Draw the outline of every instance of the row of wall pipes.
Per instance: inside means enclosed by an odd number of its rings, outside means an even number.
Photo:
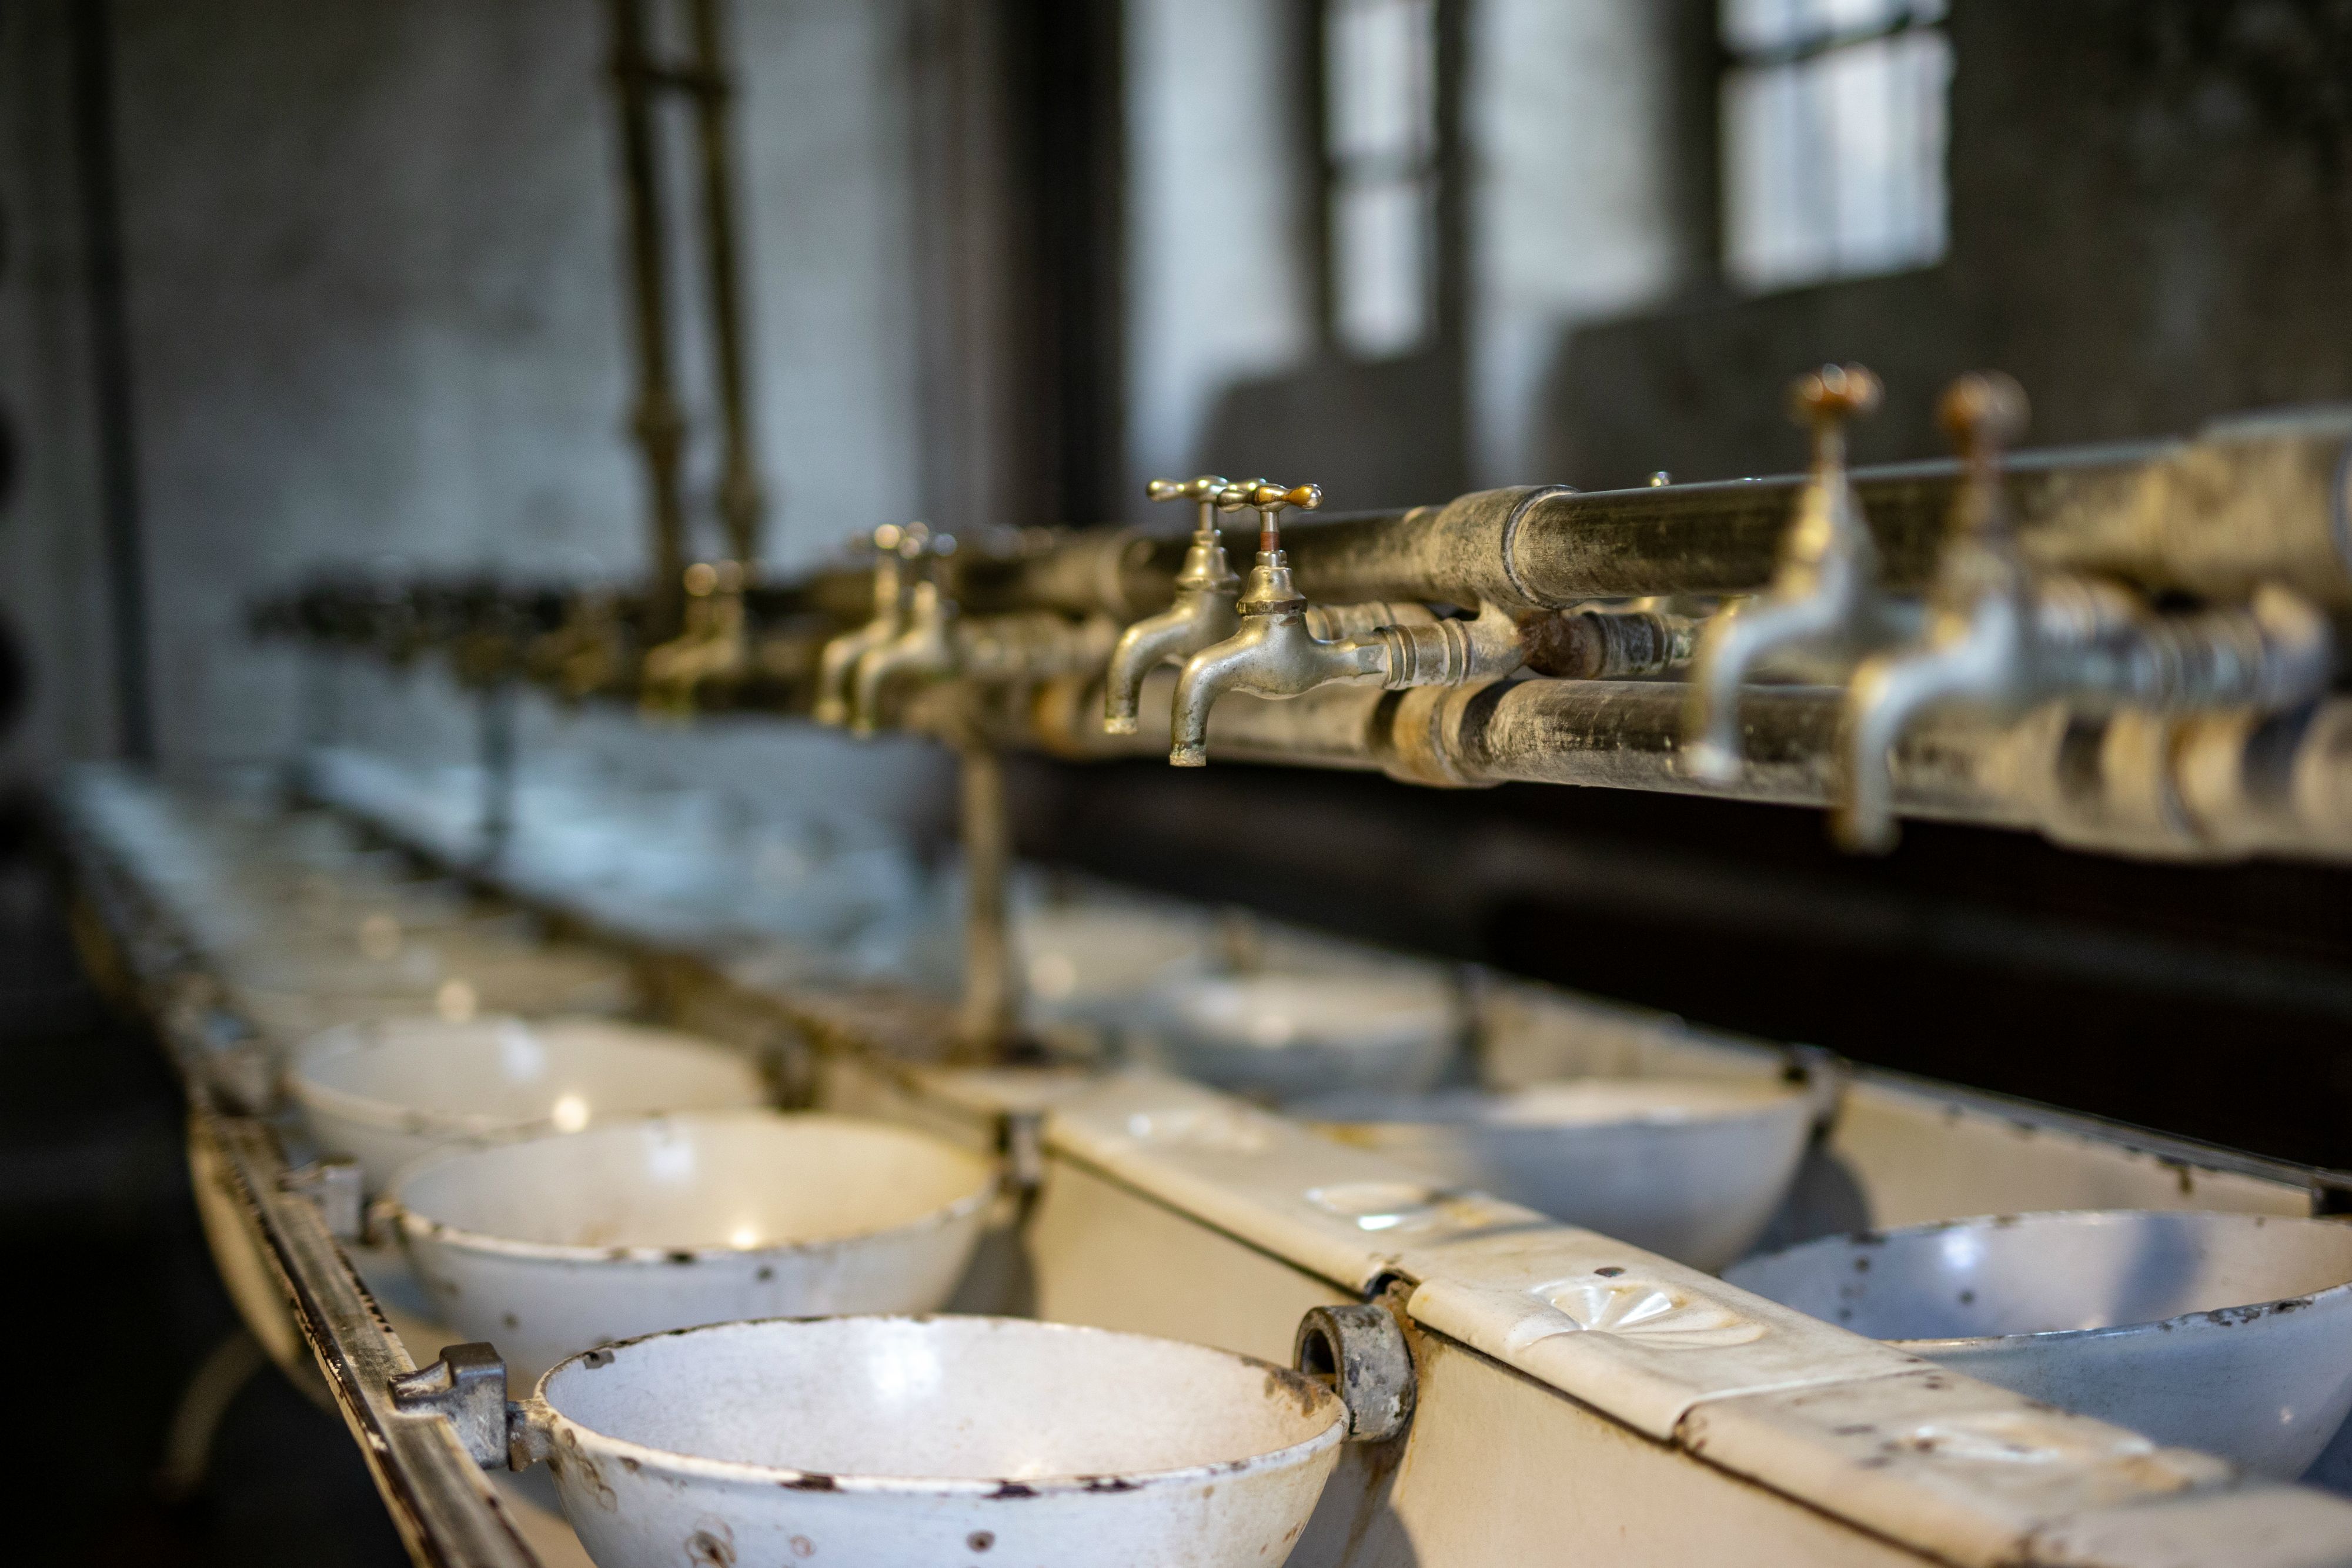
[[[709,701],[800,712],[862,735],[890,726],[935,735],[960,752],[974,912],[964,1037],[999,1049],[1016,1009],[1003,969],[1002,747],[1034,746],[1073,758],[1150,754],[1371,769],[1449,788],[1525,780],[1660,789],[1828,807],[1843,842],[1883,850],[1902,814],[2021,827],[2071,843],[2139,855],[2352,857],[2352,703],[2331,698],[2337,618],[2352,613],[2352,415],[2324,409],[2227,422],[2189,439],[2006,456],[2026,420],[2024,393],[1997,373],[1958,379],[1940,405],[1957,460],[1849,473],[1843,431],[1879,402],[1877,381],[1859,366],[1824,366],[1793,383],[1790,410],[1812,439],[1804,476],[1587,494],[1559,486],[1475,492],[1446,505],[1322,520],[1317,486],[1207,476],[1151,485],[1152,499],[1193,507],[1189,535],[1040,531],[972,550],[919,524],[875,528],[864,567],[757,584],[730,561],[685,568],[680,618],[608,589],[518,591],[491,584],[328,585],[263,608],[262,626],[401,657],[446,644],[462,677],[487,691],[528,677],[568,697],[632,690],[647,708],[679,715]],[[1254,512],[1258,549],[1246,578],[1227,559],[1221,519]]]

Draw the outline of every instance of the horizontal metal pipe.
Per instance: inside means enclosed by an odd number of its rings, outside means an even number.
[[[2023,549],[2037,564],[2112,575],[2151,591],[2240,599],[2265,581],[2285,584],[2334,609],[2352,608],[2352,528],[2346,520],[2352,419],[2340,410],[2220,425],[2193,440],[2018,454],[2004,479]],[[1558,486],[1471,493],[1444,507],[1297,525],[1285,534],[1297,583],[1311,601],[1419,597],[1465,605],[1488,601],[1514,609],[1565,606],[1596,597],[1750,592],[1768,580],[1803,476],[1786,476],[1580,493]],[[1893,591],[1917,591],[1929,580],[1960,473],[1948,461],[1857,469],[1853,476]]]
[[[2352,609],[2352,523],[2347,523],[2347,462],[2352,459],[2352,411],[2326,406],[2216,423],[2193,438],[2017,453],[2004,479],[2023,547],[2038,564],[2113,575],[2148,590],[2234,600],[2266,580],[2288,585],[2329,608]],[[1526,609],[1563,607],[1594,598],[1750,592],[1767,580],[1803,476],[1787,476],[1583,493],[1559,485],[1475,492],[1442,505],[1352,516],[1301,517],[1285,526],[1285,541],[1299,589],[1318,604],[1392,599]],[[963,570],[965,605],[975,611],[1045,608],[1137,617],[1166,606],[1187,540],[1124,529],[1084,531],[1013,561],[971,560]],[[1941,461],[1858,468],[1853,476],[1894,591],[1917,591],[1928,581],[1960,474],[1957,463]],[[810,600],[856,601],[856,584],[832,592],[812,579]]]
[[[2238,714],[2168,716],[2130,711],[2084,718],[2053,706],[2006,728],[1960,718],[1931,724],[1906,740],[1894,758],[1896,809],[1905,816],[2031,830],[2074,846],[2150,858],[2219,859],[2264,852],[2352,860],[2352,699],[2336,699],[2271,718]],[[1832,801],[1840,692],[1827,687],[1754,687],[1742,704],[1745,764],[1738,778],[1720,785],[1689,778],[1679,766],[1681,688],[1674,683],[1523,679],[1466,688],[1328,687],[1284,702],[1230,694],[1212,712],[1209,746],[1215,760],[1381,771],[1408,782],[1460,788],[1525,782],[1646,790],[1820,808]],[[1026,741],[1074,760],[1164,755],[1166,730],[1149,721],[1133,737],[1101,735],[1086,689],[1068,682],[1034,704]],[[1168,711],[1171,674],[1161,671],[1147,683],[1140,713],[1150,720]]]

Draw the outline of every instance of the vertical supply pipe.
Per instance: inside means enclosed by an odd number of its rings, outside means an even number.
[[[126,761],[151,766],[157,758],[151,689],[149,623],[121,212],[121,191],[114,120],[111,7],[108,0],[86,0],[69,9],[76,146],[96,390],[100,498],[111,627],[118,745]]]
[[[1018,1025],[1018,997],[1013,968],[1008,910],[1011,835],[1003,760],[997,749],[974,735],[958,739],[963,861],[967,885],[963,989],[958,1029],[959,1054],[967,1061],[994,1061],[1013,1038]]]
[[[631,423],[646,464],[651,526],[652,581],[649,597],[655,641],[676,637],[682,622],[685,530],[679,472],[686,430],[672,382],[665,193],[657,164],[652,114],[653,67],[646,49],[645,0],[610,0],[614,76],[619,95],[638,390]]]
[[[718,503],[730,556],[751,574],[759,555],[765,499],[752,455],[744,331],[731,168],[731,105],[735,81],[726,68],[719,0],[691,0],[691,19],[697,66],[696,97],[710,331],[723,429],[722,471]]]

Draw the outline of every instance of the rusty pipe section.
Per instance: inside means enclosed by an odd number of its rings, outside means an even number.
[[[1906,734],[1891,753],[1893,803],[1902,816],[2032,831],[2067,846],[2146,858],[2210,862],[2268,853],[2352,862],[2352,697],[2336,697],[2271,716],[2241,710],[2169,715],[2129,707],[2086,716],[2052,704],[2006,726],[1967,716],[1938,717]],[[1216,706],[1207,734],[1218,756],[1237,761],[1384,772],[1407,783],[1457,788],[1522,782],[1649,790],[1801,807],[1828,808],[1838,796],[1842,691],[1833,687],[1773,686],[1752,691],[1744,711],[1746,744],[1738,775],[1724,782],[1695,779],[1680,765],[1682,692],[1673,682],[1519,679],[1477,685],[1394,690],[1336,685],[1283,702],[1236,695]],[[1163,735],[1105,736],[1092,720],[1092,694],[1073,684],[1039,692],[1015,740],[1076,761],[1160,755]],[[1174,675],[1163,669],[1144,684],[1144,712],[1166,712]]]
[[[2010,458],[2000,482],[2024,556],[2039,568],[2111,576],[2147,591],[2242,601],[2264,581],[2290,587],[2328,611],[2352,611],[2352,408],[2328,405],[2217,422],[2193,437],[2020,453]],[[1527,612],[1578,608],[1594,600],[1752,593],[1768,584],[1807,475],[1580,492],[1561,485],[1474,492],[1441,505],[1291,522],[1284,535],[1300,593],[1317,605],[1391,601]],[[957,598],[969,613],[1048,610],[1081,616],[1102,612],[1127,624],[1171,607],[1191,537],[1104,528],[1069,532],[1011,558],[971,557],[960,564]],[[1949,460],[1853,468],[1849,477],[1878,557],[1884,591],[1917,596],[1930,585],[1963,466]],[[869,574],[849,567],[814,574],[772,596],[782,610],[823,612],[851,627],[869,613]]]
[[[2282,583],[2331,611],[2352,608],[2352,409],[2331,405],[2218,422],[2190,438],[2024,452],[2011,457],[2001,482],[2023,552],[2038,567],[2113,576],[2148,591],[2242,601],[2262,582]],[[1806,475],[1580,492],[1560,486],[1476,491],[1439,506],[1293,521],[1284,532],[1299,592],[1318,605],[1395,601],[1524,611],[1574,608],[1594,599],[1751,593],[1768,583]],[[1137,620],[1171,605],[1190,538],[1101,528],[1074,533],[1018,559],[966,562],[959,597],[971,612],[1041,608]],[[1885,591],[1916,595],[1929,585],[1963,468],[1956,459],[1853,468],[1850,479],[1879,556]],[[802,585],[808,602],[866,608],[866,573],[836,572]]]
[[[2352,523],[2347,523],[2347,482],[2352,480],[2352,412],[2333,408],[2221,423],[2191,440],[2021,454],[2011,461],[2001,482],[2025,557],[2039,568],[2115,576],[2150,591],[2242,600],[2264,581],[2283,584],[2331,609],[2352,608]],[[1804,477],[1788,477],[1580,493],[1562,487],[1475,492],[1444,507],[1294,528],[1288,540],[1300,591],[1318,601],[1395,597],[1520,609],[1564,607],[1590,598],[1751,592],[1768,581]],[[1853,470],[1851,476],[1890,591],[1919,592],[1932,580],[1946,520],[1964,476],[1957,460]]]

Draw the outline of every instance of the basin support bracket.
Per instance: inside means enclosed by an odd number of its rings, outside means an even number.
[[[1398,1437],[1411,1421],[1417,1383],[1409,1343],[1393,1312],[1380,1304],[1347,1304],[1312,1308],[1300,1320],[1294,1341],[1295,1369],[1334,1388],[1347,1407],[1349,1442],[1377,1442]]]
[[[394,1408],[408,1415],[446,1418],[466,1452],[485,1469],[510,1466],[509,1408],[506,1396],[506,1371],[502,1358],[492,1344],[478,1342],[444,1347],[436,1363],[390,1379],[389,1389]]]
[[[331,1158],[314,1161],[284,1172],[278,1180],[282,1191],[307,1199],[318,1209],[330,1233],[339,1241],[357,1241],[364,1239],[365,1226],[361,1168],[353,1160]]]

